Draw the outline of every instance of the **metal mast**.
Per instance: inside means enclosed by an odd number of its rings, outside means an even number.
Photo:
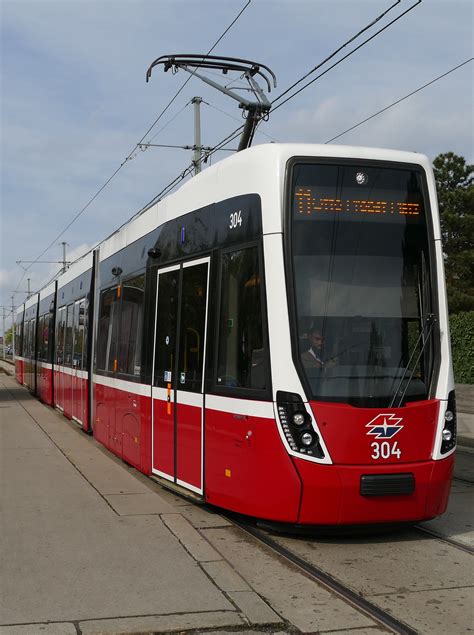
[[[14,295],[11,296],[12,304],[12,343],[13,357],[17,356],[16,355],[16,350],[15,331],[15,326],[16,328],[15,319],[15,312],[14,299]]]
[[[202,97],[195,97],[191,100],[194,106],[194,149],[193,162],[195,170],[195,175],[201,172],[201,158],[202,154],[201,135],[200,105],[202,101]]]

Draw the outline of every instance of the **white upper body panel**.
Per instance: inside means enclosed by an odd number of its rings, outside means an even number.
[[[42,289],[41,288],[40,295],[40,300],[44,299],[50,295],[54,294],[55,290],[56,284],[55,282],[52,282]]]
[[[210,204],[245,194],[255,193],[260,195],[262,200],[263,234],[282,233],[282,221],[286,167],[292,157],[346,158],[417,164],[424,168],[426,172],[430,196],[436,201],[436,192],[429,159],[425,156],[417,153],[362,147],[310,144],[264,144],[235,154],[214,165],[185,183],[179,190],[157,203],[105,240],[100,246],[100,261],[104,260],[114,254],[166,222]],[[436,213],[434,220],[435,238],[439,238],[439,220]]]
[[[25,309],[26,310],[36,305],[38,301],[38,293],[35,293],[26,300],[25,303],[24,307]]]
[[[87,271],[92,268],[93,260],[93,253],[94,252],[90,251],[81,258],[72,263],[65,273],[61,275],[58,279],[58,290],[64,287],[70,282]]]

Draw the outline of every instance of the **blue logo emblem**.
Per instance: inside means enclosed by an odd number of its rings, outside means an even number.
[[[400,424],[402,418],[390,413],[384,413],[378,415],[370,422],[366,426],[369,430],[366,435],[371,435],[378,439],[392,439],[404,426]]]

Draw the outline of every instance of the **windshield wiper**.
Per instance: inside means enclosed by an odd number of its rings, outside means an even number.
[[[409,385],[414,375],[418,363],[433,330],[433,328],[436,322],[436,319],[433,313],[429,313],[426,318],[425,323],[416,341],[406,367],[389,405],[389,408],[393,408],[398,393],[402,385],[421,339],[423,343],[413,366],[410,376],[407,381],[405,388],[398,402],[397,408],[401,407],[401,406]]]

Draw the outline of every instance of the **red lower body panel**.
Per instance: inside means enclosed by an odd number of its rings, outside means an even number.
[[[48,405],[53,405],[53,373],[51,365],[44,366],[41,362],[38,362],[37,369],[37,393],[39,398]]]
[[[173,478],[175,477],[174,460],[174,448],[175,444],[174,423],[174,413],[175,407],[173,403],[169,403],[163,400],[153,399],[153,468]]]
[[[289,456],[284,447],[273,419],[244,416],[206,409],[205,484],[206,500],[210,503],[244,514],[278,521],[294,523],[297,519],[301,492],[301,481]]]
[[[298,523],[302,524],[329,525],[410,522],[425,520],[444,513],[447,505],[454,461],[453,455],[444,460],[405,464],[395,469],[393,465],[377,466],[360,466],[320,465],[297,459],[295,463],[303,481],[303,493]],[[363,496],[359,493],[361,475],[403,473],[413,473],[415,480],[415,489],[413,493],[405,495]]]
[[[23,384],[24,382],[24,363],[23,359],[19,358],[15,358],[15,374],[16,380],[19,384]]]
[[[202,489],[202,410],[203,408],[178,402],[177,407],[177,437],[176,441],[177,449],[176,474],[178,481],[192,486],[200,490]]]
[[[63,391],[63,409],[64,415],[70,419],[72,418],[73,414],[72,389],[72,376],[68,373],[62,373]]]
[[[35,391],[35,364],[34,360],[26,358],[23,365],[23,384],[27,386],[30,390]]]
[[[95,438],[115,454],[125,461],[146,474],[151,474],[151,398],[95,383],[94,388],[94,399],[95,407],[93,421],[93,430]]]
[[[54,366],[54,390],[51,399],[53,405],[61,409],[66,417],[77,422],[86,430],[90,429],[89,406],[89,382],[87,372],[80,371]]]

